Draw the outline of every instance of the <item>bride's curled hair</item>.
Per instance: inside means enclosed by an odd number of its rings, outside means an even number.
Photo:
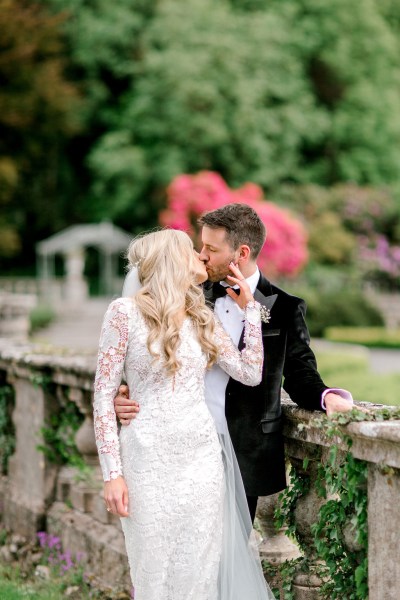
[[[184,232],[172,228],[153,232],[134,239],[130,244],[127,255],[130,267],[137,265],[139,280],[142,287],[135,297],[136,303],[147,323],[149,330],[147,344],[149,351],[154,358],[161,358],[154,347],[156,341],[159,341],[167,372],[173,376],[180,366],[177,357],[177,351],[180,341],[179,333],[182,323],[182,314],[190,316],[198,337],[199,342],[208,359],[208,367],[215,363],[217,356],[217,347],[214,341],[214,319],[212,311],[206,306],[204,296],[200,286],[196,283],[194,250],[191,238]]]

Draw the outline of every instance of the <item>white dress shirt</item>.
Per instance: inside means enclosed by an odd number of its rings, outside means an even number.
[[[226,387],[230,378],[228,374],[215,364],[205,375],[205,399],[209,409],[214,419],[219,432],[224,432],[225,414],[225,397]],[[238,345],[244,326],[244,312],[231,297],[227,295],[216,300],[214,310],[218,318],[236,346]],[[258,268],[251,276],[245,279],[254,295],[259,279],[260,274]],[[225,282],[221,282],[221,285],[228,287]]]

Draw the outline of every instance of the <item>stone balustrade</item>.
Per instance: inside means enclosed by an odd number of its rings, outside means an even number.
[[[36,304],[36,296],[29,294],[22,294],[12,293],[4,291],[0,291],[0,337],[21,341],[27,339],[30,327],[30,313]]]
[[[60,537],[64,547],[75,553],[84,552],[88,568],[101,584],[126,590],[130,588],[128,567],[119,519],[106,512],[102,496],[102,484],[95,445],[92,416],[92,387],[95,365],[95,356],[76,356],[30,345],[12,345],[4,340],[0,342],[0,377],[14,388],[15,402],[13,414],[16,442],[15,452],[9,459],[8,475],[3,477],[0,487],[0,501],[3,508],[3,525],[12,531],[33,539],[42,528]],[[398,499],[400,490],[400,421],[350,423],[346,429],[353,442],[351,451],[355,457],[368,462],[368,555],[370,600],[397,600],[400,587],[400,566],[397,555],[400,544],[400,512]],[[313,426],[314,415],[298,408],[288,400],[283,400],[285,438],[288,458],[301,471],[304,459],[309,458],[308,472],[311,476],[311,488],[298,502],[295,511],[296,525],[311,564],[317,560],[310,528],[323,501],[316,493],[314,475],[318,464],[329,450],[332,442],[320,428]],[[43,443],[41,429],[48,426],[50,417],[64,411],[69,404],[74,402],[81,415],[81,425],[75,436],[76,444],[88,468],[81,472],[70,466],[54,465],[38,446]],[[262,557],[274,565],[299,556],[299,551],[282,530],[274,529],[273,518],[276,497],[262,498],[257,513],[264,539],[261,546]],[[318,600],[321,583],[317,576],[311,573],[297,573],[292,584],[297,600]]]

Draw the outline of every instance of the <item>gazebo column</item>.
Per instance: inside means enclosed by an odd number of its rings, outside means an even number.
[[[113,253],[105,249],[104,249],[102,253],[104,258],[103,265],[102,275],[101,279],[102,281],[103,293],[108,295],[113,294],[114,290],[113,279]]]
[[[77,247],[70,250],[65,254],[66,266],[65,295],[67,302],[71,307],[80,306],[88,297],[88,287],[83,275],[85,260],[85,255],[82,247]]]

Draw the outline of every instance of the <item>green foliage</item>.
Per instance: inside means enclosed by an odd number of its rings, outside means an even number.
[[[361,0],[349,11],[347,0],[322,3],[318,0],[232,0],[220,3],[209,0],[135,0],[91,0],[38,0],[28,6],[23,0],[1,0],[0,34],[4,59],[0,60],[0,77],[8,83],[0,91],[2,142],[0,146],[0,202],[5,209],[0,224],[0,253],[5,269],[33,263],[34,242],[73,222],[112,219],[129,231],[139,231],[155,224],[165,198],[165,188],[178,173],[191,173],[206,169],[219,172],[233,188],[249,180],[259,184],[274,198],[281,184],[318,182],[322,187],[351,180],[358,184],[391,185],[400,189],[398,171],[400,155],[400,112],[398,98],[400,79],[399,11],[393,1]],[[349,263],[354,252],[354,240],[338,222],[334,207],[327,216],[319,215],[310,236],[312,255],[327,264]]]
[[[96,175],[96,191],[98,199],[113,197],[113,206],[108,205],[108,211],[117,211],[126,208],[146,191],[156,207],[160,193],[176,174],[210,168],[219,172],[233,186],[250,179],[267,187],[294,171],[302,138],[312,136],[316,128],[314,112],[309,110],[312,98],[304,81],[300,63],[293,54],[292,31],[284,16],[270,10],[255,14],[234,12],[227,3],[168,0],[159,4],[142,35],[140,59],[131,85],[122,97],[118,113],[89,156],[90,163]]]
[[[314,144],[305,144],[304,155],[308,159],[303,173],[308,180],[329,183],[337,181],[353,181],[360,183],[386,184],[391,181],[397,181],[398,148],[393,152],[387,148],[392,143],[397,143],[400,131],[400,113],[396,107],[399,85],[399,40],[397,33],[382,15],[379,2],[374,0],[363,0],[355,4],[350,12],[346,0],[338,0],[322,3],[318,0],[305,0],[301,2],[290,0],[275,0],[275,4],[282,8],[295,7],[293,34],[298,53],[302,55],[305,75],[313,91],[320,122],[320,127]]]
[[[16,265],[34,262],[33,245],[36,240],[62,223],[62,208],[58,201],[63,151],[70,136],[76,133],[78,125],[75,114],[78,98],[76,87],[67,81],[64,72],[65,63],[60,28],[64,16],[50,16],[38,2],[28,3],[23,0],[0,0],[0,79],[2,83],[0,90],[0,205],[2,209],[0,221],[0,257],[2,270],[10,267],[15,269]]]
[[[292,585],[294,576],[298,570],[306,571],[309,565],[306,559],[301,558],[296,560],[287,561],[279,565],[272,565],[266,561],[262,561],[263,570],[272,592],[277,600],[294,600]]]
[[[111,6],[103,0],[97,0],[89,5],[81,0],[46,0],[56,10],[67,9],[70,15],[66,28],[71,60],[86,89],[86,120],[98,136],[88,138],[87,155],[93,178],[91,211],[95,214],[133,219],[159,207],[162,191],[175,175],[207,168],[218,171],[234,186],[251,179],[269,190],[286,181],[317,181],[326,184],[339,180],[371,181],[377,183],[397,180],[398,141],[400,134],[400,115],[396,102],[399,79],[398,42],[389,22],[383,18],[376,2],[365,0],[350,12],[345,0],[338,0],[323,6],[315,0],[279,0],[267,4],[253,0],[227,2],[166,0],[162,3],[136,2],[134,8],[128,0],[118,0]]]
[[[307,302],[307,323],[312,336],[322,337],[327,327],[332,327],[343,326],[360,327],[379,326],[383,324],[383,319],[380,313],[375,306],[370,303],[362,293],[355,290],[343,290],[339,293],[325,292],[321,292],[317,289],[304,290],[304,295]],[[302,297],[301,289],[296,292]]]
[[[78,570],[71,571],[61,576],[56,576],[52,574],[49,580],[44,580],[34,575],[33,571],[25,569],[20,565],[8,565],[2,564],[0,567],[0,596],[2,600],[25,600],[28,598],[31,600],[60,600],[60,598],[70,597],[73,600],[87,600],[91,599],[108,600],[120,598],[122,600],[128,600],[129,595],[115,594],[110,590],[108,594],[96,589],[89,584],[86,577]],[[78,586],[78,591],[72,595],[70,593],[66,595],[68,588]]]
[[[364,600],[367,596],[368,591],[367,580],[367,548],[368,544],[367,527],[367,463],[357,460],[348,451],[342,459],[338,459],[337,446],[333,445],[330,451],[327,463],[319,465],[318,476],[316,487],[319,494],[322,498],[327,498],[327,494],[333,495],[335,499],[329,499],[320,509],[318,522],[311,526],[318,557],[325,562],[320,574],[325,581],[321,590],[325,597],[341,599],[346,596],[350,600],[357,599]],[[346,527],[350,529],[359,550],[349,551],[345,544],[345,531]]]
[[[82,423],[83,419],[82,415],[77,407],[74,403],[70,402],[64,405],[58,412],[49,417],[46,426],[41,428],[41,432],[43,444],[38,445],[38,449],[45,455],[50,462],[60,465],[67,464],[76,467],[81,470],[86,471],[87,467],[75,444],[75,435]]]
[[[289,475],[289,484],[285,491],[279,495],[279,504],[275,511],[275,523],[277,528],[281,528],[285,525],[287,528],[287,535],[294,537],[301,548],[301,540],[298,538],[296,530],[295,518],[293,508],[296,504],[298,499],[309,491],[310,487],[310,478],[307,476],[298,472],[292,467],[291,467]],[[305,462],[305,470],[307,466],[307,462]]]
[[[47,326],[54,320],[55,316],[54,312],[49,306],[41,305],[36,307],[31,311],[30,316],[30,334],[42,328]]]
[[[8,468],[8,460],[14,451],[15,445],[15,432],[11,417],[14,406],[14,391],[12,387],[3,382],[0,385],[0,474],[7,474]]]
[[[324,336],[327,340],[356,344],[360,344],[369,347],[391,348],[400,349],[400,330],[390,329],[386,329],[382,327],[371,327],[367,328],[355,327],[330,327],[325,330]]]

